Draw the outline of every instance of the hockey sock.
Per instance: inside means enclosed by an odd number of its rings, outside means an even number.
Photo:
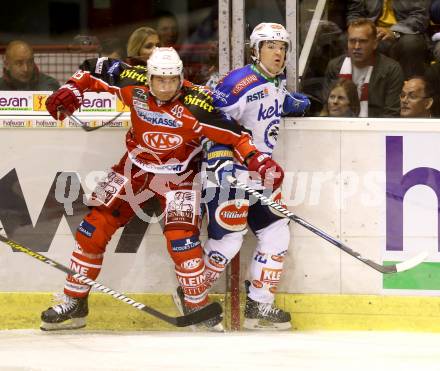
[[[263,303],[272,303],[274,300],[274,293],[276,292],[283,270],[283,262],[284,258],[283,255],[271,254],[265,254],[258,251],[254,254],[250,269],[251,283],[249,297],[253,300]]]
[[[72,270],[94,280],[98,277],[102,266],[103,258],[103,254],[90,254],[86,253],[78,247],[78,248],[72,252],[70,267]],[[69,275],[66,280],[64,288],[64,293],[72,297],[83,297],[87,296],[91,288],[89,285],[82,283]]]
[[[206,305],[208,301],[207,291],[207,287],[205,283],[204,270],[204,264],[202,260],[199,265],[193,269],[182,269],[182,267],[176,266],[176,270],[175,270],[177,278],[183,290],[185,297],[185,305],[188,307],[200,307]]]
[[[211,288],[219,278],[221,274],[225,269],[227,265],[239,250],[242,244],[244,231],[225,234],[221,239],[208,238],[204,246],[205,273],[206,283]]]
[[[285,219],[281,219],[256,232],[258,240],[257,248],[254,254],[250,269],[251,283],[249,297],[253,300],[263,303],[272,303],[274,300],[274,293],[276,292],[283,270],[283,262],[288,248],[290,235],[289,230],[288,223]]]
[[[167,244],[168,250],[175,264],[175,270],[178,281],[183,290],[185,297],[185,304],[189,307],[199,307],[205,305],[208,299],[207,294],[207,286],[205,283],[205,266],[202,255],[203,253],[198,235],[191,231],[179,230],[169,230],[164,233],[167,239]]]

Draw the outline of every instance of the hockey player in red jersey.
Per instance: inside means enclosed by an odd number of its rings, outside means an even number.
[[[208,301],[204,272],[205,268],[199,236],[200,192],[197,175],[199,166],[200,140],[202,135],[218,142],[233,145],[235,157],[252,171],[256,171],[263,177],[270,178],[276,172],[283,172],[272,159],[263,158],[252,143],[248,134],[232,119],[212,106],[212,98],[204,89],[183,79],[183,64],[173,48],[156,48],[147,63],[147,77],[143,72],[120,61],[103,58],[86,61],[67,83],[49,97],[46,104],[48,111],[53,117],[62,119],[80,107],[85,91],[106,91],[117,95],[131,110],[132,127],[126,134],[127,152],[95,190],[94,195],[101,205],[93,207],[80,224],[76,233],[76,247],[71,256],[71,268],[94,280],[100,272],[107,243],[118,228],[125,225],[148,198],[154,196],[158,198],[164,215],[164,233],[167,243],[167,249],[175,265],[176,276],[184,294],[184,303],[187,311],[196,310],[206,305]],[[43,330],[70,329],[84,327],[88,310],[87,298],[91,288],[68,275],[64,288],[64,302],[47,309],[41,314]],[[222,319],[218,316],[204,323],[207,327],[216,326]],[[147,196],[139,201],[141,195]]]

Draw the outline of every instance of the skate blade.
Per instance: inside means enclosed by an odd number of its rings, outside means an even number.
[[[271,331],[288,330],[292,327],[290,322],[276,323],[265,320],[257,319],[251,319],[245,318],[243,323],[243,327],[248,330],[267,331]]]
[[[181,315],[185,315],[181,301],[179,296],[177,293],[177,291],[175,291],[172,295],[173,301],[176,306],[178,310]],[[197,331],[196,327],[195,325],[191,325],[186,327],[190,328],[193,332]]]
[[[70,320],[65,321],[61,323],[50,323],[42,321],[40,328],[43,331],[50,331],[67,330],[71,330],[80,329],[86,327],[86,318],[84,317],[82,318],[74,318]]]
[[[205,327],[207,331],[208,330],[210,332],[224,333],[225,331],[224,327],[221,322],[213,326],[209,327]]]

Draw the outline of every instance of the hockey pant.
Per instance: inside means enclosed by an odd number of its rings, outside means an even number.
[[[232,187],[227,201],[219,200],[216,196],[205,204],[208,216],[208,241],[204,244],[206,281],[210,288],[215,283],[231,260],[241,248],[247,224],[256,236],[258,242],[252,257],[249,272],[251,283],[249,297],[254,300],[263,303],[272,303],[283,271],[283,262],[290,242],[289,220],[285,218],[266,205],[257,202],[250,205],[246,195]],[[275,201],[280,202],[282,193],[278,190],[271,196]]]
[[[92,200],[99,202],[100,206],[94,206],[80,224],[76,232],[76,247],[71,256],[71,269],[83,275],[95,280],[100,272],[106,247],[111,238],[117,229],[125,225],[134,215],[136,210],[141,211],[142,206],[152,197],[158,197],[164,221],[164,232],[167,242],[167,249],[175,265],[175,270],[177,278],[184,291],[187,305],[197,307],[207,303],[207,288],[204,282],[204,266],[202,246],[199,240],[200,200],[199,182],[196,177],[198,164],[194,163],[186,172],[178,174],[156,174],[144,172],[130,162],[125,166],[128,160],[126,154],[118,164],[113,167],[104,180],[99,183],[92,196]],[[84,297],[88,295],[90,287],[68,275],[64,289],[67,295],[74,297]]]

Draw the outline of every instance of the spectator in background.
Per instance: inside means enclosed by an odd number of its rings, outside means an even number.
[[[351,80],[340,78],[334,82],[330,88],[330,92],[321,113],[321,116],[340,117],[358,117],[360,112],[360,103],[357,88],[353,81]]]
[[[102,40],[100,43],[100,56],[105,57],[107,57],[115,59],[124,59],[125,57],[125,46],[121,41],[119,38],[115,38],[111,37],[112,38],[107,38]]]
[[[437,29],[438,31],[438,26],[440,26],[440,0],[432,0],[430,8],[430,18],[433,24],[434,23],[436,27],[437,25]],[[432,35],[432,40],[434,44],[433,47],[432,53],[437,62],[440,62],[440,32],[437,32]]]
[[[160,42],[158,33],[153,28],[147,27],[140,27],[135,30],[130,36],[128,41],[127,48],[128,64],[142,64],[146,65],[146,62],[152,53],[155,47],[160,46]],[[133,63],[135,59],[135,63]]]
[[[191,18],[189,27],[196,25],[195,30],[183,42],[179,50],[179,54],[184,62],[185,66],[185,74],[189,80],[196,84],[205,85],[212,88],[216,85],[220,78],[218,71],[218,61],[219,57],[218,50],[218,7],[213,7],[203,15]]]
[[[23,41],[16,40],[9,43],[6,48],[4,59],[3,75],[0,79],[0,90],[48,91],[52,91],[57,90],[60,86],[57,80],[50,76],[40,72],[34,61],[34,56],[33,51],[30,45]]]
[[[345,52],[347,43],[345,34],[339,26],[333,22],[325,20],[320,20],[317,32],[308,62],[303,72],[302,70],[301,85],[302,91],[311,98],[311,107],[309,111],[311,115],[319,115],[322,111],[326,102],[322,100],[322,92],[324,85],[326,68],[330,60],[344,53]],[[307,30],[310,26],[310,21],[307,24],[303,25]]]
[[[440,0],[432,0],[431,3],[429,12],[430,14],[430,18],[434,24],[440,24]]]
[[[172,47],[176,49],[176,45],[178,38],[178,24],[176,16],[172,13],[167,11],[163,11],[156,15],[156,21],[155,28],[159,36],[161,46],[166,47]]]
[[[347,36],[348,46],[347,55],[342,55],[331,60],[328,64],[325,77],[325,92],[329,92],[329,87],[331,83],[339,78],[345,78],[353,81],[357,87],[361,110],[360,111],[359,117],[398,117],[400,112],[400,106],[399,97],[404,79],[402,70],[398,62],[382,54],[377,52],[377,34],[376,27],[372,21],[367,19],[357,19],[349,24],[347,32]]]
[[[431,112],[434,102],[434,92],[427,79],[422,76],[415,76],[404,83],[400,97],[400,104],[401,108],[400,113],[401,117],[408,118],[422,117],[427,118],[432,116]]]
[[[201,70],[201,74],[203,78],[203,84],[209,88],[213,90],[220,80],[220,77],[218,65],[218,61],[219,57],[218,52],[218,41],[209,41],[206,45],[206,52],[207,52],[205,68]]]
[[[440,117],[440,110],[438,102],[440,95],[440,63],[433,63],[426,71],[424,77],[428,83],[429,87],[434,91],[432,95],[434,99],[434,103],[431,109],[432,115],[435,117]]]
[[[427,57],[428,47],[427,30],[429,23],[429,5],[427,0],[349,0],[347,6],[347,23],[359,18],[367,18],[372,20],[377,25],[377,35],[379,42],[379,51],[387,55],[400,62],[406,78],[413,75],[423,74]]]

